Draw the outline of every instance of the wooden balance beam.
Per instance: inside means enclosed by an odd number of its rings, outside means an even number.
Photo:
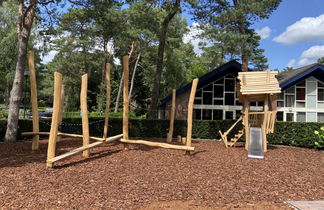
[[[100,142],[96,142],[89,144],[85,146],[80,147],[65,153],[61,155],[55,157],[48,160],[47,161],[47,167],[53,167],[53,163],[55,162],[63,159],[77,154],[90,149],[91,148],[98,146],[104,143],[107,143],[115,141],[123,137],[123,134],[120,134],[118,135],[106,138],[104,141]]]
[[[150,146],[156,147],[160,147],[169,149],[173,149],[189,151],[194,151],[194,147],[188,146],[178,145],[166,144],[168,143],[153,142],[142,140],[134,140],[124,139],[120,139],[120,142],[124,143],[133,144],[140,144]]]

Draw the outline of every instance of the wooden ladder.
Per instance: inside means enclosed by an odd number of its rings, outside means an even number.
[[[227,136],[231,131],[238,123],[238,122],[242,121],[243,117],[241,115],[234,124],[225,132],[224,131],[224,135],[220,130],[219,133],[222,139],[223,140],[226,147],[227,148],[228,146],[232,147],[239,138],[244,134],[243,130],[240,130],[238,134],[236,134],[234,138],[232,138],[230,142],[228,142],[227,137]]]
[[[244,135],[244,129],[240,130],[239,131],[236,135],[235,133],[235,135],[232,139],[231,137],[231,141],[226,143],[229,145],[227,146],[231,147],[235,145],[234,144]]]

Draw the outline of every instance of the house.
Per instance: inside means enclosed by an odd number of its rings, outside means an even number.
[[[277,120],[280,121],[320,122],[324,122],[324,65],[316,63],[300,68],[291,70],[286,72],[282,72],[277,76],[282,92],[277,97]],[[234,119],[238,118],[241,114],[242,106],[239,102],[236,93],[237,73],[241,71],[241,64],[236,61],[231,61],[200,77],[195,97],[193,118],[197,120],[211,120]],[[176,119],[186,119],[187,113],[187,107],[191,86],[191,82],[176,91]],[[161,109],[160,116],[169,120],[171,105],[171,94],[161,100]],[[261,110],[263,104],[260,102],[251,102],[251,110]]]

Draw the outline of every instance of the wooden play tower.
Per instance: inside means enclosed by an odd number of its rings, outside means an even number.
[[[264,147],[264,152],[268,151],[267,150],[267,140],[266,135],[269,133],[273,133],[274,129],[274,125],[276,117],[276,94],[281,92],[277,78],[275,76],[279,73],[276,71],[265,71],[261,72],[240,72],[238,76],[239,82],[237,85],[237,94],[239,101],[243,104],[242,115],[227,131],[223,133],[219,131],[221,137],[224,142],[226,147],[232,147],[245,132],[245,148],[248,149],[250,127],[257,127],[261,128],[262,132],[262,139]],[[241,120],[244,128],[237,133],[229,142],[227,136]],[[250,102],[263,102],[263,111],[254,111],[250,110]]]

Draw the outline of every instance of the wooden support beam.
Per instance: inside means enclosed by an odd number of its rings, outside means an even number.
[[[181,137],[179,134],[177,137],[177,142],[180,143],[181,143],[182,138]]]
[[[89,144],[85,146],[80,147],[68,152],[50,159],[48,161],[47,159],[47,164],[53,165],[54,162],[61,160],[66,158],[77,154],[84,151],[89,150],[89,149],[100,145],[104,143],[115,141],[121,138],[122,138],[122,134],[121,134],[107,138],[106,139],[105,141],[101,142],[96,142]]]
[[[129,139],[129,129],[128,125],[129,111],[129,92],[128,88],[129,76],[129,56],[124,56],[123,59],[123,76],[124,74],[123,89],[123,139]],[[124,145],[124,149],[128,149],[128,145],[126,142]]]
[[[111,90],[110,77],[110,71],[111,67],[110,63],[107,63],[105,69],[106,88],[106,99],[105,116],[104,129],[103,138],[106,138],[108,135],[108,123],[109,119],[110,101]]]
[[[167,135],[167,142],[172,142],[173,133],[174,127],[175,111],[176,105],[176,89],[173,89],[172,92],[172,102],[170,116],[170,124],[169,131]]]
[[[266,137],[267,133],[266,130],[268,126],[269,118],[268,112],[269,108],[269,99],[268,95],[266,95],[264,101],[264,110],[263,110],[265,114],[264,113],[264,117],[262,125],[263,144],[264,146],[264,152],[267,152],[267,135]]]
[[[179,145],[174,145],[165,143],[153,142],[142,140],[136,140],[122,139],[119,141],[123,143],[136,144],[141,144],[156,147],[160,147],[170,149],[184,150],[189,151],[194,151],[194,147]]]
[[[64,85],[62,85],[61,90],[61,96],[60,105],[59,118],[59,122],[58,120],[59,126],[62,122],[63,116],[64,100],[64,96],[65,92],[64,93],[65,89],[64,91]],[[61,136],[58,136],[57,141],[57,142],[61,141]]]
[[[39,132],[39,122],[38,109],[37,90],[36,77],[35,66],[34,55],[34,51],[29,51],[28,54],[28,60],[29,72],[30,82],[31,100],[32,108],[32,112],[33,120],[32,118],[33,124],[33,132]],[[32,150],[38,150],[39,148],[39,135],[35,135],[33,136],[32,145]]]
[[[188,109],[187,124],[187,130],[186,145],[189,147],[191,147],[192,135],[192,126],[193,112],[193,108],[195,96],[196,91],[199,79],[194,79],[192,83],[191,91],[190,93],[188,105]],[[188,151],[187,154],[190,154]]]
[[[82,77],[81,90],[80,97],[80,101],[82,117],[82,127],[83,143],[83,147],[85,147],[90,144],[89,125],[88,117],[87,100],[87,93],[88,79],[88,75],[86,74],[85,73]],[[89,149],[83,151],[83,156],[85,157],[89,157],[90,152]]]
[[[58,130],[59,110],[60,108],[60,102],[61,96],[60,98],[61,93],[61,89],[62,85],[61,86],[62,81],[62,77],[61,73],[55,72],[54,75],[54,91],[53,110],[52,119],[50,133],[49,139],[47,156],[47,160],[49,160],[55,157],[56,143],[57,136]],[[48,163],[47,162],[47,167],[52,167],[53,165],[54,164]]]
[[[245,131],[245,149],[248,150],[249,134],[249,102],[244,95],[243,111],[243,119]]]

